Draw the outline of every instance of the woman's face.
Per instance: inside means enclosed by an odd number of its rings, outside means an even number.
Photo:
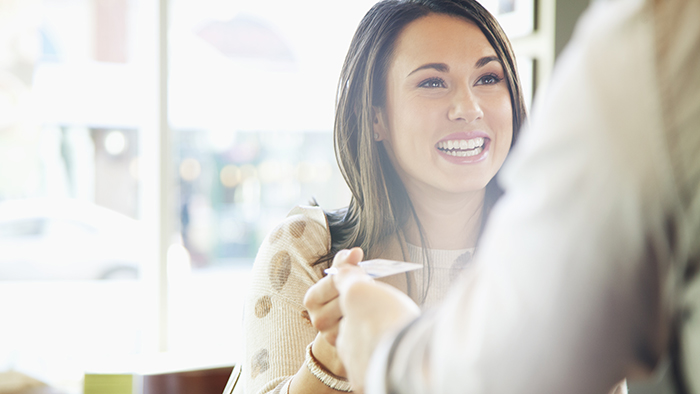
[[[409,193],[431,190],[458,193],[472,192],[483,189],[499,170],[509,150],[512,138],[512,113],[509,91],[503,68],[495,51],[477,26],[463,19],[441,14],[431,14],[410,23],[398,37],[387,74],[387,89],[386,102],[384,108],[375,108],[374,130],[383,142],[391,160]]]

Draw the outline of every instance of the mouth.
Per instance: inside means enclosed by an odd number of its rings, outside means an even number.
[[[469,157],[479,155],[484,149],[486,141],[485,137],[475,137],[477,138],[465,139],[454,139],[441,141],[436,144],[437,149],[450,156],[457,157]]]

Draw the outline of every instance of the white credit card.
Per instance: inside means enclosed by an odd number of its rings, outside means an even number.
[[[359,265],[371,278],[379,278],[389,276],[414,270],[422,268],[421,264],[398,261],[383,259],[376,259],[360,262]],[[329,275],[337,274],[337,270],[335,267],[331,267],[323,271]]]

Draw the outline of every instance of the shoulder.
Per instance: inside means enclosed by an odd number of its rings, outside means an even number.
[[[263,241],[258,252],[254,266],[267,271],[275,271],[270,273],[271,277],[286,277],[298,270],[298,274],[305,272],[302,277],[310,277],[318,280],[323,276],[321,266],[314,266],[315,262],[330,250],[331,241],[330,234],[323,210],[318,207],[306,207],[298,206],[291,210],[285,219],[272,230]]]
[[[320,207],[302,206],[296,206],[290,211],[285,219],[272,230],[263,242],[271,246],[281,244],[297,248],[313,246],[313,249],[323,250],[321,254],[325,254],[330,249],[331,241],[328,223],[324,212]],[[310,241],[314,245],[309,245]]]

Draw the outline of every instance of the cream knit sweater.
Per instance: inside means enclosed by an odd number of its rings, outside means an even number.
[[[311,265],[329,250],[331,242],[327,221],[321,207],[296,207],[289,214],[286,219],[269,234],[263,242],[256,257],[252,272],[252,280],[245,303],[244,323],[245,335],[245,358],[243,366],[244,383],[248,394],[271,393],[286,393],[288,383],[304,363],[305,347],[316,338],[317,332],[311,324],[309,315],[302,303],[307,289],[322,278],[324,267]],[[422,299],[423,288],[429,277],[430,287],[423,306],[428,307],[444,296],[451,282],[471,259],[473,249],[443,251],[439,250],[428,250],[430,261],[430,275],[420,269],[409,275],[397,275],[381,279],[407,293],[417,302]],[[408,261],[419,263],[423,261],[423,248],[407,244]]]

